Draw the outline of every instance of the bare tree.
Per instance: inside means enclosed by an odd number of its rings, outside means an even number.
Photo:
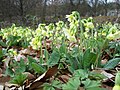
[[[116,4],[116,6],[117,16],[119,14],[120,4],[120,0],[115,0]]]
[[[44,22],[45,22],[46,13],[46,9],[47,3],[48,0],[44,0],[44,2],[42,12],[41,21]]]
[[[93,15],[95,15],[96,17],[97,13],[97,7],[99,3],[99,0],[90,0],[90,3],[92,7]]]

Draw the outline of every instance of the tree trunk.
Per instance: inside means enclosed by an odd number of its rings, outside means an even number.
[[[46,13],[46,9],[47,3],[46,5],[47,1],[48,0],[45,0],[44,3],[42,11],[42,13],[41,20],[43,24],[45,21]]]
[[[25,22],[24,17],[24,13],[23,4],[23,0],[19,0],[20,2],[20,15],[22,19],[22,24],[26,23]]]

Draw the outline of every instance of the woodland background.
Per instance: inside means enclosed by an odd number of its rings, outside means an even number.
[[[44,22],[48,23],[52,22],[56,22],[60,20],[65,20],[62,18],[65,18],[65,15],[69,14],[73,11],[77,11],[80,12],[81,17],[91,17],[89,16],[95,17],[95,18],[97,22],[101,22],[108,21],[108,20],[112,22],[117,20],[119,23],[120,11],[120,0],[84,0],[0,0],[0,25],[1,27],[5,27],[11,25],[12,23],[16,23],[18,25],[33,26],[37,25],[42,22],[42,23]]]

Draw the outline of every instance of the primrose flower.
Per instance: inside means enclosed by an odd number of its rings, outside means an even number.
[[[118,31],[117,27],[116,26],[112,26],[109,31],[109,33],[112,33],[113,34]]]
[[[17,52],[15,50],[11,49],[9,49],[8,52],[11,56],[17,55]]]
[[[120,31],[117,31],[117,32],[113,34],[111,33],[107,35],[107,39],[112,40],[116,40],[120,38]]]
[[[111,32],[108,36],[107,34],[107,39],[112,40],[114,39],[114,36]]]
[[[37,28],[36,31],[36,33],[40,34],[42,30],[39,28]]]
[[[115,33],[114,34],[114,40],[119,39],[120,37],[120,31],[119,31]]]
[[[43,30],[42,29],[42,34],[43,36],[47,36],[47,31]]]
[[[75,36],[67,36],[68,40],[72,42],[76,42],[76,40]]]
[[[34,37],[36,38],[33,38],[31,42],[30,41],[30,45],[33,47],[31,48],[38,50],[40,48],[41,44],[41,43],[38,37]]]
[[[84,32],[85,39],[86,37],[88,40],[89,36],[87,32],[86,32]]]
[[[75,18],[73,15],[72,15],[66,15],[66,17],[70,23],[71,22],[76,19]]]
[[[91,22],[87,22],[86,25],[87,28],[92,29],[94,28],[94,24]]]

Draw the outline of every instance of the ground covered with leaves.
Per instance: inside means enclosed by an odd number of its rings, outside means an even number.
[[[120,70],[120,24],[116,23],[115,24],[109,23],[100,24],[94,23],[92,17],[85,19],[81,19],[79,13],[74,11],[70,15],[66,15],[67,21],[65,22],[61,21],[54,23],[50,23],[49,25],[43,24],[39,24],[37,28],[33,29],[26,27],[17,26],[14,24],[10,27],[5,28],[0,30],[0,83],[4,86],[4,90],[18,90],[16,89],[25,90],[111,90],[116,84],[118,89],[120,86],[120,74],[116,75]]]

